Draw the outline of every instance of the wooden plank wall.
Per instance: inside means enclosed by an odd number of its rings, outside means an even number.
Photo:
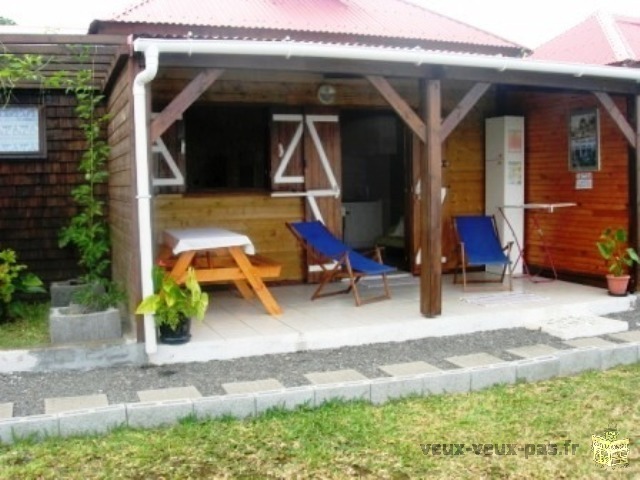
[[[254,244],[257,253],[270,258],[282,264],[283,268],[280,280],[292,280],[299,281],[303,278],[302,263],[302,252],[293,235],[286,226],[285,222],[304,219],[303,199],[297,198],[273,198],[267,193],[239,194],[216,194],[208,196],[185,196],[178,194],[157,195],[154,199],[154,233],[157,243],[161,242],[161,231],[168,228],[215,227],[225,228],[248,235]]]
[[[495,108],[495,98],[493,90],[489,90],[478,102],[445,141],[443,147],[442,186],[447,188],[447,194],[443,203],[442,220],[442,254],[447,260],[443,265],[443,271],[450,271],[455,267],[458,253],[452,220],[452,216],[470,214],[482,214],[484,210],[484,119],[492,116]],[[443,94],[443,118],[456,106],[459,99],[466,92],[458,90]]]
[[[29,269],[40,276],[46,283],[71,278],[80,274],[75,251],[71,248],[60,249],[57,244],[60,230],[77,211],[71,197],[71,190],[82,180],[76,168],[86,145],[74,111],[75,97],[63,93],[51,93],[15,91],[11,105],[26,104],[45,105],[47,154],[43,159],[0,159],[0,248],[11,248],[17,251],[20,263],[25,263]]]
[[[137,231],[137,213],[135,199],[135,180],[134,163],[135,153],[131,80],[133,73],[128,67],[120,73],[108,98],[108,106],[111,117],[108,127],[108,139],[111,150],[109,162],[109,175],[110,221],[112,249],[112,277],[128,291],[129,311],[139,299],[140,285]]]
[[[525,116],[526,141],[525,176],[527,202],[577,202],[577,207],[556,210],[553,214],[541,212],[535,214],[551,252],[557,270],[572,274],[601,276],[607,271],[594,245],[600,233],[606,226],[618,226],[629,228],[628,185],[628,167],[629,155],[626,141],[610,117],[592,94],[586,94],[520,92],[510,94],[509,101],[512,107],[523,112]],[[577,190],[575,186],[575,173],[568,170],[568,121],[571,110],[592,107],[599,108],[601,170],[593,173],[593,189]],[[533,221],[532,212],[526,214],[526,259],[530,264],[548,266],[541,239]],[[613,98],[621,111],[627,112],[624,98]]]

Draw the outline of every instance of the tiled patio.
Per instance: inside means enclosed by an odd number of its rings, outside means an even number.
[[[443,314],[436,318],[426,318],[419,313],[419,293],[417,279],[406,277],[395,280],[392,286],[392,299],[356,307],[352,295],[342,295],[310,301],[314,285],[272,286],[271,291],[284,310],[280,317],[272,317],[265,313],[258,301],[248,302],[231,290],[211,291],[209,311],[203,323],[192,324],[192,340],[187,344],[179,346],[158,345],[157,353],[150,355],[150,361],[157,364],[224,359],[383,342],[400,341],[436,336],[444,336],[515,327],[538,328],[543,321],[584,315],[591,316],[627,310],[635,300],[635,296],[620,298],[608,296],[604,289],[557,281],[542,283],[533,283],[523,278],[514,280],[514,296],[504,291],[502,297],[493,295],[501,292],[481,286],[465,294],[460,285],[453,285],[451,277],[445,276],[443,283]],[[378,291],[379,286],[363,287],[363,293]],[[474,302],[479,296],[491,295],[483,301]]]

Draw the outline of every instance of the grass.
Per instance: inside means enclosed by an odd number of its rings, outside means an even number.
[[[304,409],[291,413],[275,411],[251,420],[218,420],[199,423],[191,419],[171,428],[148,431],[119,429],[106,436],[68,439],[49,439],[41,443],[21,442],[11,446],[0,446],[0,479],[199,479],[230,478],[249,479],[364,478],[368,479],[459,478],[557,478],[639,478],[640,416],[637,395],[640,385],[640,364],[603,372],[590,372],[577,377],[561,378],[539,383],[502,386],[471,394],[404,399],[377,407],[363,403],[331,403],[317,409]],[[454,456],[424,455],[420,445],[437,443],[494,444],[558,444],[562,455],[525,456],[523,452],[512,455],[476,455],[473,451]],[[621,437],[630,439],[630,467],[613,471],[596,466],[591,459],[591,436],[612,424],[616,425]],[[578,445],[575,455],[565,455],[562,447],[566,441]]]
[[[20,319],[9,321],[11,322],[0,322],[0,350],[15,349],[25,349],[45,346],[50,344],[48,320],[49,308],[49,304],[45,302],[41,303],[26,303],[22,304],[23,312]]]

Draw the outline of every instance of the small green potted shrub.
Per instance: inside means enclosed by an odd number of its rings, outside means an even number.
[[[143,299],[136,309],[136,314],[154,314],[159,333],[159,338],[162,343],[171,344],[180,344],[188,342],[190,338],[190,326],[192,317],[198,320],[203,319],[208,306],[208,293],[202,292],[193,268],[188,268],[185,286],[179,285],[174,278],[159,267],[155,267],[153,273],[154,289],[155,293]]]
[[[610,295],[617,296],[626,296],[630,277],[628,273],[629,268],[635,263],[640,262],[637,252],[633,248],[628,246],[628,238],[627,231],[623,228],[614,228],[608,227],[602,232],[596,245],[598,250],[608,267],[607,283]]]

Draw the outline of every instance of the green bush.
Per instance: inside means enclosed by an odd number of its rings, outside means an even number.
[[[5,249],[0,251],[0,321],[6,321],[20,316],[20,307],[19,296],[23,294],[44,293],[43,282],[34,274],[26,271],[27,265],[17,263],[17,256],[15,251],[11,249]]]

